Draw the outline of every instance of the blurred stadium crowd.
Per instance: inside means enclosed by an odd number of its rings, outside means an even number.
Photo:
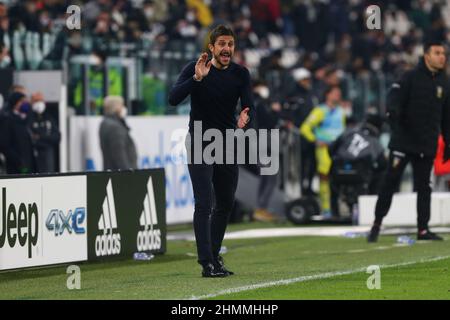
[[[129,1],[117,0],[77,1],[53,0],[32,0],[18,1],[11,0],[0,2],[0,41],[2,48],[0,67],[11,65],[18,69],[60,68],[62,62],[76,54],[88,54],[95,50],[100,50],[110,56],[137,56],[141,50],[175,51],[183,53],[187,51],[198,53],[205,47],[205,40],[209,29],[218,24],[230,24],[238,36],[236,61],[247,66],[255,78],[263,78],[267,75],[266,71],[275,69],[288,70],[301,66],[312,72],[316,86],[328,76],[342,78],[346,76],[362,77],[382,72],[385,77],[394,76],[414,64],[421,53],[420,46],[425,37],[445,41],[450,38],[450,21],[444,18],[450,14],[449,1],[416,0],[382,1],[348,0],[234,0],[230,1],[220,0],[135,0]],[[365,10],[367,5],[378,5],[383,15],[382,30],[369,30],[365,23]],[[79,5],[82,10],[82,30],[66,30],[67,7],[72,4]],[[272,86],[277,92],[285,86],[272,80]],[[348,100],[353,100],[352,91],[347,89]]]
[[[338,87],[339,104],[343,109],[349,126],[364,120],[368,114],[383,114],[385,110],[387,88],[402,72],[416,65],[422,53],[422,44],[425,39],[447,42],[450,36],[450,0],[316,0],[97,0],[21,0],[2,0],[0,4],[0,69],[29,70],[42,70],[61,69],[75,57],[83,54],[95,63],[104,63],[109,57],[132,58],[142,62],[142,74],[152,76],[139,78],[144,82],[143,90],[168,98],[166,94],[186,62],[196,59],[201,51],[205,51],[209,30],[222,23],[233,27],[237,37],[234,60],[248,68],[254,81],[254,90],[257,102],[265,106],[269,121],[262,126],[274,127],[280,124],[270,123],[277,117],[291,130],[293,126],[299,129],[313,107],[334,99],[326,96],[330,88]],[[82,101],[80,73],[69,67],[69,106],[78,106]],[[377,4],[381,10],[381,30],[370,30],[366,24],[366,7]],[[81,7],[81,29],[69,30],[66,24],[70,4]],[[112,84],[108,94],[120,95],[124,80],[120,74],[110,71],[108,78]],[[186,105],[171,109],[164,100],[160,114],[186,113]],[[101,96],[92,97],[94,114],[100,114],[103,99],[102,90],[97,90]],[[93,68],[89,76],[103,86],[103,79],[97,77],[101,70]],[[301,168],[302,176],[310,176],[309,185],[316,169],[314,165],[310,169]],[[131,113],[140,115],[139,108],[132,108]],[[78,108],[77,114],[90,109]],[[314,150],[309,150],[310,157],[314,158]]]

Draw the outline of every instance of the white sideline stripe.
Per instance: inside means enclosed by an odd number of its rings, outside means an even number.
[[[264,288],[282,285],[289,285],[289,284],[329,278],[363,272],[366,272],[367,268],[358,268],[358,269],[339,271],[335,272],[331,272],[314,275],[297,277],[298,278],[285,279],[261,283],[222,290],[215,293],[205,295],[196,297],[197,296],[193,296],[188,300],[199,300],[211,298],[216,298],[214,297],[225,295],[247,291]],[[388,265],[380,265],[380,267],[385,269],[389,268],[393,268],[411,265],[420,263],[424,263],[438,261],[448,259],[450,258],[450,254],[446,256],[440,256],[433,258],[420,260]]]
[[[225,240],[236,239],[250,239],[272,237],[312,236],[336,236],[343,237],[348,232],[358,233],[360,237],[366,237],[364,236],[370,229],[370,227],[364,226],[349,226],[331,227],[299,227],[277,228],[272,228],[250,229],[231,232],[227,232],[225,235]],[[414,227],[405,227],[401,228],[392,228],[382,229],[380,233],[382,235],[397,235],[410,233],[415,234],[417,229]],[[191,232],[186,233],[169,233],[166,240],[178,240],[195,241],[195,235]],[[439,233],[450,233],[450,227],[432,227],[433,231]]]

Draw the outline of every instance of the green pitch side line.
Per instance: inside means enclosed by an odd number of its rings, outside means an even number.
[[[220,296],[232,294],[257,289],[290,284],[323,279],[359,273],[366,272],[367,268],[365,267],[351,270],[347,270],[334,272],[329,272],[320,274],[280,280],[261,283],[222,290],[215,293],[210,294],[196,297],[196,295],[186,299],[191,300],[200,300],[214,298]],[[449,259],[450,255],[445,256],[439,256],[434,258],[428,259],[424,259],[396,264],[384,265],[379,265],[380,269],[394,268],[412,265],[420,263],[425,263],[439,261]]]

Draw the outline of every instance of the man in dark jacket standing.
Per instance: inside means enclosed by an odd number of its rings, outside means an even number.
[[[56,172],[56,154],[60,139],[60,133],[55,120],[53,118],[48,112],[45,112],[46,106],[42,93],[38,92],[32,95],[32,111],[30,115],[30,120],[29,124],[31,129],[31,134],[37,154],[36,161],[36,168],[38,173],[49,173]]]
[[[203,268],[202,277],[222,277],[229,276],[234,273],[226,268],[222,258],[219,254],[230,214],[234,203],[239,174],[237,161],[210,161],[203,157],[203,151],[208,147],[208,143],[202,144],[203,134],[210,129],[219,131],[224,138],[227,130],[243,129],[249,125],[250,117],[254,110],[253,106],[250,75],[248,69],[232,61],[236,38],[233,30],[226,26],[220,25],[210,32],[208,48],[212,56],[210,61],[206,52],[202,53],[197,61],[187,64],[182,71],[177,81],[170,91],[169,102],[173,106],[177,105],[190,95],[191,101],[191,108],[189,126],[189,134],[186,144],[188,155],[188,167],[193,187],[195,201],[194,218],[194,230],[197,244],[198,262]],[[221,155],[236,157],[234,153],[226,148]],[[237,122],[235,115],[239,99],[241,108]],[[200,144],[195,143],[196,139],[200,139]]]
[[[368,237],[368,242],[376,242],[384,216],[388,213],[392,201],[393,193],[397,190],[406,165],[411,162],[413,170],[414,189],[417,193],[418,231],[418,240],[442,240],[441,237],[429,231],[428,224],[430,217],[431,192],[430,177],[434,159],[436,152],[439,133],[442,132],[445,143],[444,162],[450,158],[450,95],[449,80],[444,71],[446,60],[445,48],[441,43],[429,42],[424,45],[424,57],[416,68],[405,73],[399,82],[393,84],[388,96],[388,116],[392,130],[390,145],[389,165],[380,190],[375,210],[375,220]]]
[[[127,113],[123,98],[119,96],[107,96],[104,101],[104,110],[105,116],[101,124],[99,133],[104,165],[104,170],[131,169],[137,169],[137,154],[135,145],[129,133],[129,128],[125,122],[125,117]]]
[[[13,92],[8,99],[8,110],[5,114],[2,121],[1,136],[2,134],[1,145],[1,149],[5,156],[6,160],[7,174],[23,174],[35,172],[35,155],[30,131],[28,125],[28,118],[29,106],[26,101],[26,97],[23,93],[17,92]]]

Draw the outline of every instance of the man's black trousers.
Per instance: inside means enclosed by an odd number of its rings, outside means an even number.
[[[198,262],[203,265],[214,260],[218,256],[224,236],[227,224],[233,207],[238,179],[238,166],[235,164],[201,164],[187,164],[192,182],[195,202],[194,221],[194,230],[196,239],[198,256]]]
[[[379,190],[375,211],[375,223],[381,225],[383,219],[387,214],[391,205],[393,195],[399,188],[402,175],[408,163],[412,163],[413,175],[414,191],[417,192],[417,197],[418,229],[421,230],[427,229],[430,218],[431,194],[430,177],[434,159],[423,155],[417,155],[407,154],[391,150],[389,158],[389,165]]]

